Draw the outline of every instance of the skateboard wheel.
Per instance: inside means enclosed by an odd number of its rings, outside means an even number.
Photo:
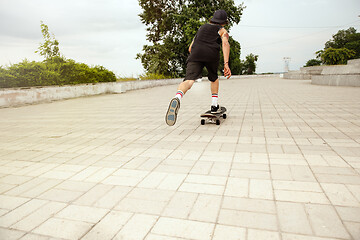
[[[220,125],[220,120],[216,120],[216,125]]]
[[[227,115],[225,114],[223,114],[223,118],[226,119],[227,117]]]
[[[201,125],[205,125],[205,119],[201,119]]]

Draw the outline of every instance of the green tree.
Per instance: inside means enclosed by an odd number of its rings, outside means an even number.
[[[360,58],[360,33],[355,33],[355,34],[348,36],[349,43],[348,41],[344,46],[344,48],[355,51],[355,55],[351,58],[357,59],[355,58]]]
[[[251,75],[255,73],[256,71],[256,62],[258,59],[258,55],[255,55],[251,53],[252,54],[247,55],[244,61],[242,61],[242,74],[249,75]]]
[[[186,67],[186,60],[188,56],[188,48],[196,33],[199,27],[210,20],[214,12],[218,9],[224,9],[228,15],[229,23],[227,27],[228,31],[235,24],[239,23],[244,8],[243,4],[236,6],[233,0],[181,0],[177,1],[165,0],[153,0],[151,1],[139,0],[139,4],[143,11],[139,16],[141,20],[147,27],[147,40],[152,44],[143,46],[143,54],[137,54],[137,59],[140,59],[146,71],[150,73],[161,74],[174,77],[184,76]],[[233,74],[237,74],[235,70],[239,68],[240,44],[234,40],[230,39],[231,48],[230,63]],[[220,69],[224,68],[221,65]]]
[[[334,34],[330,40],[325,43],[324,49],[316,52],[316,57],[318,62],[320,60],[323,64],[327,64],[331,65],[336,64],[346,64],[348,60],[356,58],[360,58],[360,33],[357,33],[355,28],[351,27],[346,30],[340,30],[335,34]]]
[[[344,30],[340,30],[335,34],[333,35],[333,39],[330,40],[325,43],[325,49],[332,48],[339,49],[337,48],[342,48],[344,47],[346,43],[348,43],[351,38],[352,35],[356,34],[356,29],[352,27],[348,28],[350,29]]]
[[[324,64],[331,65],[346,64],[348,60],[355,56],[356,52],[352,50],[350,50],[346,48],[341,48],[337,49],[333,48],[328,48],[322,53],[321,58]]]
[[[339,30],[334,36],[333,34],[333,39],[330,40],[325,43],[325,50],[329,48],[333,48],[337,49],[344,48],[355,51],[355,55],[351,58],[360,58],[360,33],[357,33],[355,28],[353,27],[348,28],[350,29],[344,30]]]
[[[49,32],[49,30],[48,26],[41,21],[41,31],[44,39],[44,43],[40,44],[39,49],[38,47],[39,50],[34,52],[41,54],[40,55],[45,57],[45,59],[50,59],[56,57],[60,57],[59,44],[59,42],[55,39],[55,35],[53,33],[52,36]]]

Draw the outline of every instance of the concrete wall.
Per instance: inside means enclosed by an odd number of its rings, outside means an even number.
[[[326,66],[322,65],[323,66],[318,66],[304,67],[300,68],[300,71],[306,74],[315,75],[320,75],[323,70]]]
[[[360,59],[355,59],[353,60],[349,60],[347,65],[343,65],[327,66],[326,65],[309,67],[303,67],[298,71],[290,71],[284,74],[284,79],[290,79],[307,80],[311,79],[312,84],[320,85],[343,86],[351,86],[360,87]]]
[[[320,85],[339,86],[343,86],[360,87],[360,74],[358,75],[330,75],[324,76],[326,75],[314,76],[312,78],[311,83],[315,85]]]
[[[303,71],[298,70],[296,71],[290,71],[283,74],[283,78],[285,79],[302,80],[307,80],[311,79],[311,78],[310,74],[302,72]]]
[[[353,60],[349,60],[347,65],[325,66],[322,71],[320,75],[313,75],[311,78],[311,83],[317,85],[343,86],[360,87],[360,59],[355,59]]]
[[[6,89],[0,89],[0,107],[7,107],[22,106],[20,105],[48,102],[65,99],[81,97],[95,95],[121,93],[132,90],[154,87],[164,85],[176,84],[180,83],[183,79],[168,79],[164,80],[152,80],[140,81],[118,82],[90,84],[67,86],[60,86],[38,87],[28,88]]]

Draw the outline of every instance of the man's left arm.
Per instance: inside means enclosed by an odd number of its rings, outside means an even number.
[[[191,49],[194,42],[193,40],[192,43],[190,45],[188,51],[189,49],[189,53],[191,53]]]
[[[229,65],[230,48],[229,39],[229,35],[227,31],[223,28],[223,30],[222,28],[220,34],[222,41],[222,47],[224,59],[224,76],[228,77],[227,78],[228,80],[231,76],[231,71]]]

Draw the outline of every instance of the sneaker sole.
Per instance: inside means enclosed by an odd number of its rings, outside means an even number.
[[[169,105],[169,107],[166,115],[165,120],[167,124],[167,125],[172,126],[176,123],[177,118],[177,114],[179,107],[179,103],[177,99],[172,99]]]

